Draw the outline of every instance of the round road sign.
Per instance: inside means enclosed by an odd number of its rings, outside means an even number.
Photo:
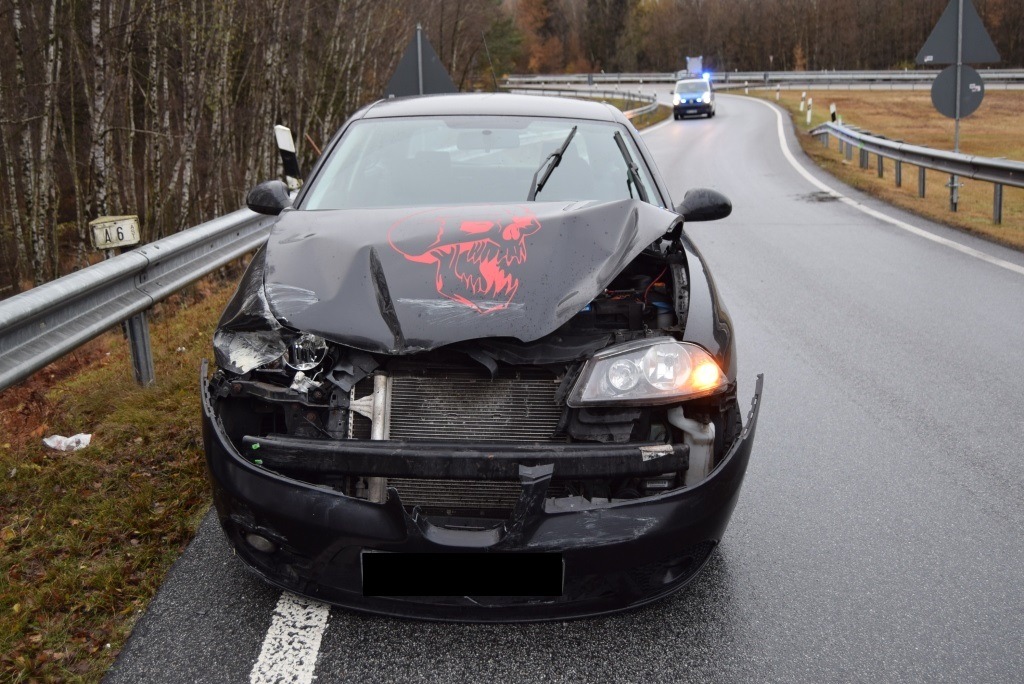
[[[956,66],[952,65],[942,70],[933,83],[931,95],[934,106],[941,113],[950,118],[956,118]],[[960,117],[965,117],[975,112],[981,104],[984,94],[984,84],[978,72],[970,66],[962,65],[961,70],[960,105]]]

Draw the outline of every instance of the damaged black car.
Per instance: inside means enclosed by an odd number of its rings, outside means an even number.
[[[220,524],[240,560],[271,584],[312,598],[361,610],[408,617],[474,621],[541,620],[602,614],[641,605],[680,589],[698,573],[721,539],[737,501],[750,455],[760,398],[760,376],[746,420],[738,400],[733,326],[702,258],[683,230],[683,222],[720,219],[732,211],[728,199],[711,190],[692,190],[674,207],[646,148],[628,119],[607,104],[544,97],[476,94],[387,100],[365,107],[343,125],[294,198],[279,180],[260,184],[248,195],[250,209],[280,217],[248,268],[214,335],[215,368],[203,367],[201,381],[206,455]]]

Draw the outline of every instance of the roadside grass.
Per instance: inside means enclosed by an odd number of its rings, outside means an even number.
[[[654,125],[668,119],[671,115],[671,108],[665,105],[659,105],[655,111],[649,114],[645,114],[634,118],[632,122],[635,127],[640,130]]]
[[[878,135],[936,149],[953,150],[954,121],[939,114],[932,105],[929,91],[849,91],[807,90],[807,96],[814,99],[811,127],[806,125],[806,113],[799,112],[800,90],[782,91],[780,103],[792,114],[803,150],[818,164],[849,185],[932,220],[976,234],[1017,249],[1024,249],[1024,188],[1003,187],[1003,224],[993,224],[993,184],[963,178],[958,212],[949,212],[949,174],[926,171],[926,198],[918,198],[918,167],[903,164],[902,188],[895,187],[895,167],[891,160],[884,161],[884,177],[878,179],[876,157],[872,155],[867,169],[860,169],[858,150],[849,163],[839,152],[834,139],[827,149],[805,132],[829,119],[829,105],[834,103],[845,124],[851,124]],[[967,154],[1024,161],[1024,131],[1020,124],[1020,113],[1024,108],[1024,91],[988,91],[979,111],[961,121],[961,151]],[[753,95],[775,102],[775,91],[752,91]]]
[[[157,385],[144,390],[134,383],[126,344],[119,331],[108,332],[74,354],[38,372],[31,379],[0,394],[0,556],[0,682],[99,681],[123,645],[135,621],[193,535],[209,505],[201,438],[198,375],[200,359],[209,355],[214,325],[234,288],[235,274],[224,278],[210,277],[155,308],[150,323]],[[63,453],[43,447],[41,437],[54,434],[70,435],[80,432],[92,433],[92,443],[82,451]]]

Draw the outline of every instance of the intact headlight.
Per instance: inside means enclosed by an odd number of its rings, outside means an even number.
[[[674,93],[673,96],[673,105],[679,105],[681,101],[681,97],[679,93]]]
[[[701,101],[706,104],[709,104],[711,101],[711,96],[709,92],[704,92],[701,97]]]
[[[710,354],[695,344],[679,342],[669,337],[636,341],[607,348],[597,353],[588,361],[569,396],[567,404],[572,407],[592,405],[647,405],[671,403],[713,394],[728,385],[726,377]]]

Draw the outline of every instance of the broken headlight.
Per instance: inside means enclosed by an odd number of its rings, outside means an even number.
[[[328,347],[325,339],[315,334],[305,333],[293,341],[289,347],[287,365],[298,371],[308,371],[317,367],[325,358]]]
[[[243,374],[276,361],[288,351],[289,347],[279,330],[239,331],[220,329],[214,334],[214,348],[217,367],[239,374]]]
[[[695,344],[679,342],[668,337],[636,341],[607,348],[598,352],[588,361],[568,398],[568,406],[577,407],[591,405],[647,405],[671,403],[713,394],[727,386],[726,377],[710,354]]]

